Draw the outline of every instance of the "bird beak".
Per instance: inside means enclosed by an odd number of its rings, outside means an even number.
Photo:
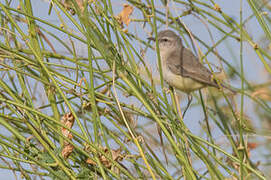
[[[155,38],[153,37],[149,37],[146,39],[153,41],[155,41]]]

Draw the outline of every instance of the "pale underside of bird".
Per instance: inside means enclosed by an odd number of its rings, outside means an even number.
[[[163,78],[169,85],[174,87],[179,90],[187,93],[209,86],[219,88],[223,87],[228,89],[234,92],[233,90],[227,87],[221,83],[220,84],[215,80],[211,71],[201,64],[198,59],[189,49],[185,48],[182,44],[181,38],[174,33],[174,32],[170,30],[166,30],[158,33],[157,39],[158,41],[160,51],[160,55],[162,63]],[[148,38],[154,40],[156,38]]]

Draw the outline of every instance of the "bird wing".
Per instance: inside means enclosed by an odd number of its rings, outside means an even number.
[[[180,75],[184,77],[190,78],[201,83],[206,84],[210,86],[218,87],[216,81],[212,79],[212,73],[204,66],[199,62],[197,57],[188,49],[182,46],[181,51],[177,50],[172,53],[171,54],[168,58],[167,64],[170,70],[175,74]]]

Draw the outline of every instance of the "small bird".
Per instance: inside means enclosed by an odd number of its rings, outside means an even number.
[[[171,86],[175,88],[188,94],[196,90],[198,90],[207,86],[210,86],[218,88],[222,87],[226,88],[235,93],[235,91],[230,88],[226,87],[224,84],[220,83],[220,87],[217,82],[213,77],[212,73],[204,66],[200,63],[198,58],[188,49],[183,46],[181,38],[174,32],[170,30],[165,30],[160,32],[159,32],[157,37],[160,51],[160,55],[162,64],[163,76],[164,80]],[[152,36],[149,40],[156,40]]]

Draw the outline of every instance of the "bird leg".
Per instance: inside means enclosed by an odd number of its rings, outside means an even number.
[[[187,95],[188,102],[186,107],[183,113],[183,119],[184,117],[186,112],[191,104],[193,98],[194,97],[190,94]]]

